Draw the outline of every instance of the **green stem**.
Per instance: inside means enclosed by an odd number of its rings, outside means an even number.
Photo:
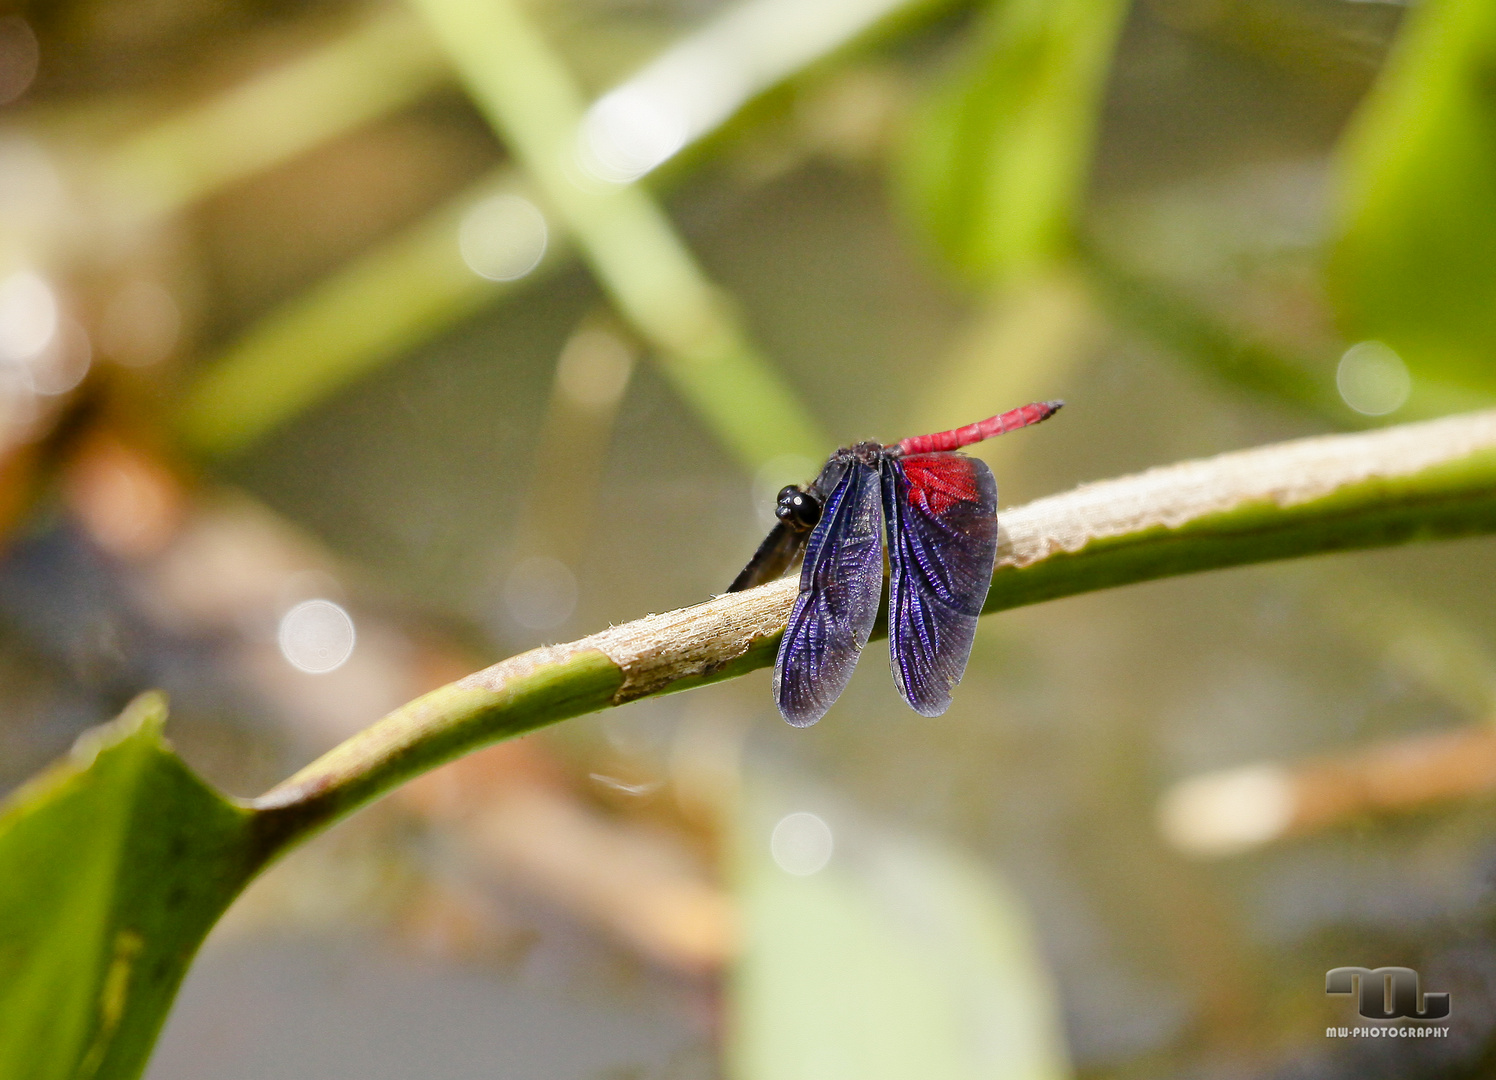
[[[1003,540],[986,609],[990,612],[1084,592],[1183,574],[1305,555],[1496,532],[1496,411],[1359,433],[1278,444],[1094,484],[1003,512]],[[785,578],[755,590],[723,596],[693,608],[648,617],[580,640],[519,655],[418,699],[393,713],[256,800],[269,851],[275,851],[433,767],[489,742],[638,698],[719,681],[771,664],[798,583]]]
[[[1096,242],[1083,239],[1077,246],[1081,261],[1097,294],[1122,323],[1167,347],[1177,356],[1208,375],[1312,415],[1339,428],[1356,425],[1356,415],[1341,402],[1331,381],[1316,373],[1310,358],[1288,355],[1262,342],[1252,340],[1167,284],[1124,267]]]
[[[576,162],[577,136],[584,109],[582,95],[567,71],[513,0],[466,3],[455,0],[416,0],[479,108],[521,161],[551,210],[564,222],[587,261],[624,316],[653,347],[664,375],[746,466],[756,468],[780,453],[814,454],[823,443],[812,420],[795,395],[751,345],[723,296],[710,284],[659,208],[639,186],[587,179]]]
[[[459,216],[484,195],[523,187],[518,170],[508,165],[492,173],[467,193],[268,315],[220,355],[207,361],[182,402],[178,426],[191,449],[210,456],[231,456],[308,407],[514,287],[480,279],[460,263],[454,238]],[[404,26],[401,16],[382,17],[350,39],[225,97],[171,118],[130,141],[104,169],[117,188],[148,189],[161,211],[306,148],[312,125],[283,123],[286,101],[308,108],[324,137],[371,116],[377,103],[390,108],[420,87],[408,77],[433,57],[425,29],[393,44],[402,56],[389,58],[377,50],[389,46],[389,26]],[[951,5],[949,0],[910,2],[875,25],[881,37],[930,18]],[[251,143],[221,161],[214,155],[230,120],[254,133]],[[559,268],[569,259],[564,231],[554,229],[544,268]],[[703,35],[717,35],[718,22],[711,22],[676,45],[687,51],[699,48]],[[368,71],[379,71],[383,80],[373,95],[357,92]],[[364,66],[341,83],[328,75],[349,72],[347,58],[362,54]],[[849,36],[870,26],[868,17],[844,24]],[[769,88],[766,82],[743,87],[745,96]],[[839,39],[827,45],[834,50],[848,43]]]
[[[101,180],[109,192],[123,199],[122,211],[140,221],[167,215],[226,186],[284,162],[343,133],[408,105],[449,78],[440,54],[408,13],[397,10],[376,13],[340,38],[200,104],[179,111],[127,139],[102,163]]]
[[[505,293],[528,287],[566,263],[568,253],[563,239],[552,240],[541,264],[523,281],[497,282],[480,277],[463,262],[457,241],[459,221],[479,201],[500,194],[532,195],[513,168],[502,167],[489,173],[420,223],[274,311],[206,365],[184,395],[175,419],[179,435],[193,451],[210,456],[227,456],[244,449],[266,433],[376,367],[433,336],[444,327],[478,311]]]
[[[262,848],[269,857],[297,839],[396,788],[405,781],[487,743],[530,731],[561,719],[599,710],[611,705],[624,680],[617,666],[599,651],[583,650],[527,665],[528,671],[512,671],[496,685],[464,685],[467,680],[441,687],[397,709],[254,802],[261,814]],[[534,660],[535,652],[514,660]]]
[[[1382,420],[1356,413],[1341,400],[1334,384],[1333,363],[1328,359],[1299,354],[1247,334],[1168,283],[1131,270],[1105,252],[1097,242],[1083,239],[1078,246],[1079,257],[1099,298],[1109,306],[1119,321],[1168,348],[1176,357],[1206,375],[1286,405],[1340,429],[1375,427]],[[1420,376],[1407,403],[1398,412],[1399,418],[1420,419],[1491,406],[1491,396],[1463,387]]]

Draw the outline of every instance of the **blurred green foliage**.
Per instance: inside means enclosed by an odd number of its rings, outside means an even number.
[[[929,97],[912,122],[901,165],[907,202],[913,214],[954,266],[977,280],[1013,280],[1033,274],[1067,252],[1080,200],[1086,191],[1100,105],[1117,33],[1129,8],[1125,0],[1002,0],[985,5],[961,63]]]
[[[788,810],[819,802],[813,794],[791,798],[760,783],[745,792],[734,837],[734,890],[742,905],[745,944],[732,984],[734,1026],[728,1043],[731,1075],[755,1080],[797,1075],[811,1061],[820,1080],[1057,1080],[1068,1075],[1055,996],[1020,903],[990,871],[937,846],[859,829],[850,809],[829,812],[837,847],[835,863],[813,874],[786,873],[763,842]]]
[[[1430,0],[1415,7],[1381,77],[1344,142],[1341,165],[1341,234],[1333,252],[1331,283],[1347,333],[1353,338],[1378,338],[1397,349],[1418,380],[1496,393],[1496,194],[1496,6],[1484,0]]]

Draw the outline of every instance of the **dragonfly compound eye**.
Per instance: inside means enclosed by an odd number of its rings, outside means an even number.
[[[799,531],[809,530],[819,522],[822,511],[821,503],[813,496],[794,486],[786,486],[779,494],[776,516]]]

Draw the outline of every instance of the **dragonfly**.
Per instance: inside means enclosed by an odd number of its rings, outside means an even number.
[[[1029,404],[973,424],[888,445],[866,440],[837,450],[810,484],[785,486],[777,496],[774,527],[727,592],[742,591],[782,576],[804,549],[798,594],[777,654],[772,692],[787,722],[801,728],[818,722],[845,688],[877,617],[883,582],[883,529],[888,537],[889,629],[892,674],[899,693],[916,712],[930,717],[944,713],[965,670],[995,564],[998,540],[996,483],[986,463],[956,450],[1046,420],[1064,405],[1060,400]]]

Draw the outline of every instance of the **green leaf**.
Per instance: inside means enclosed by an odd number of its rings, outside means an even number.
[[[904,195],[910,210],[955,265],[977,279],[1000,281],[1022,276],[1054,260],[1068,245],[1075,208],[1084,191],[1095,135],[1100,98],[1117,33],[1127,9],[1126,0],[1003,0],[990,6],[965,61],[935,92],[912,124],[902,163]]]
[[[189,963],[210,928],[246,884],[270,859],[312,833],[415,775],[485,743],[614,703],[624,677],[616,665],[594,649],[540,649],[418,698],[249,805],[229,800],[196,776],[163,741],[164,699],[153,693],[138,698],[119,719],[83,736],[70,757],[24,786],[0,810],[0,1076],[7,1080],[127,1080],[139,1076]]]
[[[1343,144],[1341,164],[1341,229],[1331,266],[1331,282],[1346,332],[1354,339],[1376,338],[1390,344],[1407,362],[1416,379],[1496,392],[1496,153],[1496,6],[1486,0],[1425,0],[1414,8],[1384,73]]]
[[[132,1078],[141,1072],[182,976],[205,934],[258,865],[248,811],[226,800],[193,774],[161,739],[165,701],[148,694],[132,704],[118,720],[83,736],[71,757],[20,789],[0,812],[0,1075],[12,1080]]]
[[[1069,1075],[1053,987],[1021,904],[992,872],[922,837],[917,843],[859,824],[847,809],[823,815],[834,850],[823,869],[798,877],[771,858],[771,847],[787,841],[791,859],[806,848],[780,833],[816,798],[795,800],[755,785],[749,789],[736,836],[738,891],[744,925],[744,948],[730,996],[729,1072],[745,1080],[813,1076],[827,1080],[1056,1080]]]

